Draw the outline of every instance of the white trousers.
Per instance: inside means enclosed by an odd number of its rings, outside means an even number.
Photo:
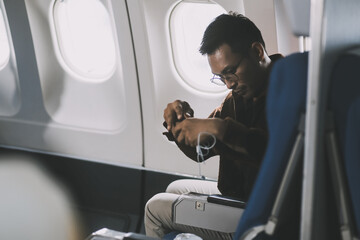
[[[144,216],[146,235],[148,236],[161,239],[167,233],[174,231],[196,234],[205,240],[228,239],[232,239],[232,235],[230,234],[194,227],[180,224],[175,224],[172,220],[172,205],[182,193],[194,192],[206,194],[220,194],[220,193],[217,187],[217,182],[201,180],[183,179],[185,180],[178,180],[171,183],[167,188],[165,193],[160,193],[152,197],[147,203],[145,207],[145,218]]]

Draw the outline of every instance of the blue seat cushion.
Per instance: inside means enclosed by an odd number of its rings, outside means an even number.
[[[330,109],[334,112],[335,124],[340,145],[341,156],[344,161],[345,170],[350,196],[351,209],[354,214],[354,216],[357,233],[360,233],[360,173],[360,104],[360,56],[353,54],[345,54],[339,58],[333,70],[330,94]]]
[[[165,240],[172,240],[181,232],[176,231],[172,231],[174,232],[171,232],[165,235],[162,239]]]
[[[255,226],[261,225],[266,223],[271,212],[278,190],[281,181],[298,131],[298,126],[301,116],[305,111],[307,80],[308,53],[297,53],[277,61],[274,65],[270,75],[266,109],[269,134],[269,139],[266,153],[254,187],[250,197],[245,211],[238,225],[234,239],[238,239],[249,229]],[[291,236],[291,234],[297,235],[296,230],[288,228]],[[283,237],[274,236],[275,240]],[[298,194],[295,199],[298,200],[299,196]]]

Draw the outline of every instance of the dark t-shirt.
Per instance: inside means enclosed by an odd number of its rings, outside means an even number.
[[[217,146],[220,156],[220,162],[218,183],[218,187],[223,195],[237,197],[245,201],[248,199],[266,148],[267,138],[267,128],[265,112],[265,95],[257,99],[257,101],[249,100],[245,101],[242,97],[235,97],[231,95],[228,101],[224,102],[222,111],[218,116],[228,122],[226,131],[224,141]],[[224,104],[234,105],[235,114],[225,111]],[[237,149],[233,149],[231,145],[229,147],[227,143],[239,142]]]

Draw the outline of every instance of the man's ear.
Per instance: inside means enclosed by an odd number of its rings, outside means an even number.
[[[264,48],[261,43],[257,42],[253,42],[255,43],[252,43],[251,48],[253,56],[254,57],[256,61],[260,62],[264,60],[265,56],[265,52]]]

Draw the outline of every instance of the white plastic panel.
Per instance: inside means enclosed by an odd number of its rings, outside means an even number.
[[[289,18],[288,17],[283,2],[288,0],[269,0],[265,1],[261,0],[244,0],[245,14],[248,17],[256,24],[261,31],[266,45],[266,49],[268,54],[282,53],[285,56],[295,52],[300,52],[299,39],[293,36]]]
[[[273,54],[279,52],[278,45],[278,38],[276,34],[275,10],[274,7],[274,0],[244,0],[245,15],[251,19],[261,31],[262,35],[266,45],[266,49],[268,54]]]
[[[18,82],[17,69],[15,60],[15,56],[12,44],[12,40],[10,35],[10,31],[8,25],[7,17],[3,1],[1,0],[0,3],[0,116],[12,116],[16,114],[19,110],[21,102],[20,99],[19,86]]]
[[[32,31],[40,78],[45,107],[47,112],[54,121],[73,127],[77,127],[105,131],[112,131],[121,129],[126,123],[126,115],[123,114],[126,110],[124,95],[124,76],[121,68],[122,64],[118,55],[119,51],[115,51],[117,66],[112,75],[108,76],[104,81],[95,81],[89,72],[85,73],[83,72],[86,67],[75,67],[75,63],[85,66],[87,62],[82,58],[94,58],[94,55],[88,55],[83,57],[79,56],[72,61],[68,58],[74,55],[65,55],[73,67],[74,66],[79,74],[74,75],[74,69],[69,68],[67,63],[62,62],[64,54],[59,53],[60,47],[68,44],[64,37],[60,37],[59,32],[56,32],[55,20],[56,16],[52,14],[56,8],[57,1],[36,0],[34,1],[26,1]],[[103,1],[98,4],[107,4],[99,9],[105,12],[113,19],[110,13],[110,1]],[[42,15],[47,16],[47,24],[39,24]],[[106,26],[114,32],[113,20],[103,23],[111,25]],[[80,17],[86,18],[86,14],[82,17],[82,12],[87,12],[82,10],[78,13]],[[50,33],[44,29],[47,25],[51,29]],[[83,23],[82,26],[90,28],[87,23]],[[80,41],[85,41],[83,38],[75,40]],[[66,42],[58,42],[63,39]],[[115,36],[110,39],[114,41]],[[97,31],[96,26],[93,31]],[[75,36],[80,36],[74,34],[73,41]],[[61,26],[58,19],[58,25]],[[70,5],[68,8],[74,7]],[[70,19],[62,19],[66,21]],[[65,22],[63,26],[67,26]]]
[[[150,169],[171,172],[194,175],[198,175],[198,168],[197,163],[187,158],[178,148],[174,143],[168,141],[162,134],[166,129],[162,126],[163,120],[163,111],[168,103],[178,99],[187,101],[191,105],[195,112],[195,117],[207,117],[215,107],[219,106],[227,93],[227,91],[218,93],[211,93],[207,90],[196,89],[185,82],[176,67],[172,49],[170,27],[170,20],[171,14],[180,1],[176,0],[136,0],[128,1],[130,18],[133,27],[134,41],[139,73],[140,88],[142,100],[144,122],[145,166]],[[213,178],[217,178],[218,170],[218,157],[214,157],[203,164],[202,171],[204,175]],[[244,13],[242,1],[228,1],[216,1],[216,3],[227,11],[232,10],[240,13]],[[197,79],[205,84],[212,85],[207,77],[204,79]],[[198,11],[199,17],[207,14],[206,8]],[[209,1],[184,1],[186,4],[203,2],[209,4]],[[194,54],[202,55],[197,51]],[[208,76],[212,76],[210,71]],[[187,73],[190,77],[192,73]]]
[[[302,52],[305,50],[304,41],[293,35],[292,28],[289,17],[288,12],[287,13],[284,3],[285,0],[274,0],[275,15],[276,23],[276,28],[278,48],[278,51],[284,55],[288,55],[295,52]]]
[[[297,36],[309,36],[310,26],[310,0],[295,1],[293,0],[282,0],[286,9],[286,12],[290,21],[293,34]]]
[[[2,12],[0,10],[0,53],[1,51],[0,58],[0,70],[8,63],[10,56],[10,52],[9,41],[7,35],[8,35],[7,32],[3,16]]]
[[[4,117],[0,119],[3,130],[0,139],[0,144],[12,147],[40,151],[115,164],[129,165],[137,167],[142,166],[142,130],[138,86],[133,49],[125,1],[113,0],[105,0],[101,2],[110,20],[110,27],[108,22],[104,22],[112,31],[115,48],[115,68],[109,76],[99,81],[79,77],[66,69],[60,61],[57,42],[54,36],[53,6],[55,1],[41,0],[20,0],[15,2],[11,0],[5,0],[6,9],[10,18],[9,22],[16,52],[20,86],[23,103],[18,114],[12,117]]]

